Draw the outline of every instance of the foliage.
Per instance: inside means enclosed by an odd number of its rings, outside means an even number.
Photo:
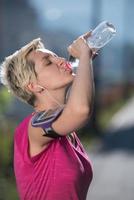
[[[7,177],[0,175],[0,199],[3,200],[17,200],[19,199],[16,191],[16,187],[14,178],[10,177]]]
[[[12,99],[12,97],[10,93],[9,93],[5,87],[1,87],[3,88],[0,88],[0,106],[1,104],[0,109],[0,113],[2,113],[7,110],[7,106],[8,106]]]
[[[0,173],[0,199],[4,200],[9,199],[17,200],[18,199],[17,196],[16,188],[13,171],[13,133],[15,125],[15,123],[10,120],[10,121],[7,119],[2,115],[0,115],[0,120],[1,124],[0,129],[0,164],[1,168]]]

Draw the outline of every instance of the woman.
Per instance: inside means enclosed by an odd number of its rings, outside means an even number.
[[[92,113],[93,95],[94,89],[92,65],[92,60],[93,54],[86,42],[86,38],[89,37],[90,33],[86,33],[74,41],[68,48],[69,54],[79,59],[79,64],[76,75],[73,74],[71,67],[65,59],[58,56],[44,47],[40,39],[36,39],[31,42],[12,55],[6,58],[1,67],[1,75],[3,78],[3,83],[7,86],[9,90],[19,98],[34,107],[34,112],[24,119],[16,129],[14,137],[14,167],[17,186],[19,194],[21,200],[86,200],[87,191],[92,179],[92,170],[90,162],[86,153],[75,132],[77,130],[85,125]]]

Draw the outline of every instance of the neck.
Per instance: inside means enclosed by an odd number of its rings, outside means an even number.
[[[65,90],[53,91],[46,91],[48,90],[43,91],[40,95],[39,93],[38,101],[35,104],[35,111],[41,111],[45,110],[54,109],[61,106],[64,106],[66,102],[66,90],[64,89]]]

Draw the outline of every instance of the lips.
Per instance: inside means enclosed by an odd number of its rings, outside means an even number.
[[[64,67],[66,67],[64,68],[68,71],[72,71],[72,67],[70,63],[68,62],[66,62]]]
[[[60,68],[60,71],[72,73],[72,67],[70,63],[69,62],[66,62],[62,63],[62,64]]]
[[[72,67],[70,63],[68,62],[66,62],[66,66],[68,69],[72,69]]]

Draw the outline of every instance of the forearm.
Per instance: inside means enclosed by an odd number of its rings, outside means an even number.
[[[91,112],[92,108],[94,93],[94,86],[92,62],[92,60],[89,55],[90,54],[89,51],[85,51],[87,52],[82,53],[79,60],[79,65],[77,71],[77,73],[73,82],[69,97],[68,102],[67,104],[72,108],[74,108],[78,110],[84,109],[90,112]]]

